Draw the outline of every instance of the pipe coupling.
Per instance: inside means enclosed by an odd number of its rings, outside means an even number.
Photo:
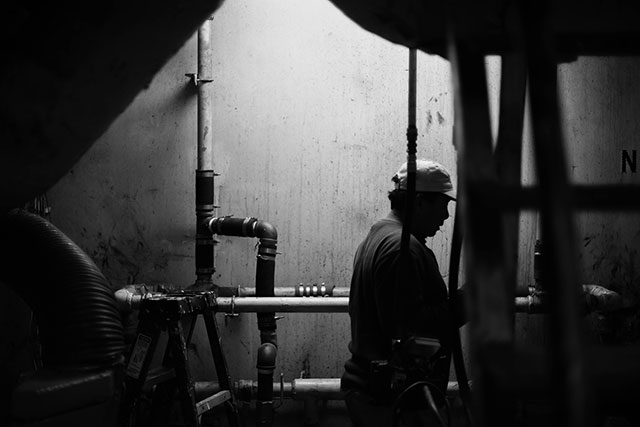
[[[307,284],[299,283],[295,291],[295,296],[300,297],[316,297],[318,296],[323,297],[328,296],[332,296],[333,292],[333,288],[328,288],[324,282],[319,285],[316,283],[311,284]]]
[[[129,290],[125,288],[121,288],[114,293],[116,304],[117,309],[122,313],[128,313],[134,310],[139,308],[144,295],[136,294]]]

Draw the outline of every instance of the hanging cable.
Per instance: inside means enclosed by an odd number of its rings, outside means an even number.
[[[452,356],[461,398],[463,403],[467,420],[469,425],[473,425],[470,411],[471,405],[471,394],[463,356],[459,326],[455,320],[451,322]],[[459,279],[459,273],[463,236],[461,210],[456,208],[452,240],[452,251],[450,260],[448,289],[450,308],[450,313],[456,313],[458,301],[457,291]]]
[[[407,188],[403,226],[401,240],[401,254],[404,258],[408,253],[411,229],[413,217],[413,210],[415,195],[417,136],[416,117],[416,99],[417,93],[416,89],[417,61],[416,49],[410,49],[409,62],[409,79],[408,112],[408,126],[406,134],[407,138]]]
[[[404,214],[401,238],[398,278],[399,289],[395,289],[394,313],[396,317],[401,311],[402,304],[400,302],[401,298],[404,293],[402,288],[406,282],[406,274],[411,270],[411,258],[409,248],[413,218],[413,213],[415,193],[416,167],[417,134],[416,119],[416,84],[417,58],[416,49],[412,48],[409,52],[408,117],[408,125],[406,134],[407,138],[407,188],[405,196]],[[395,325],[395,333],[394,342],[401,340],[405,331],[402,318],[397,318]]]

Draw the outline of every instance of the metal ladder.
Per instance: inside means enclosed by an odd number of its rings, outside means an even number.
[[[160,295],[153,295],[142,300],[136,339],[126,367],[125,390],[121,415],[121,426],[135,426],[138,422],[139,403],[144,387],[157,386],[151,404],[149,425],[157,426],[166,425],[169,417],[169,410],[173,395],[177,392],[181,405],[183,421],[186,426],[200,426],[200,418],[202,414],[224,403],[229,426],[240,427],[239,417],[234,401],[226,361],[221,347],[215,315],[215,295],[211,292],[177,292]],[[187,357],[187,348],[199,314],[203,317],[220,388],[218,392],[200,401],[196,400],[195,389]],[[161,369],[150,371],[162,331],[166,331],[168,338]],[[190,330],[186,339],[182,322],[186,316],[192,316]],[[164,393],[159,393],[157,387],[163,388]]]

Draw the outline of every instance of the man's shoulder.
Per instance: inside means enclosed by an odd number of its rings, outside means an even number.
[[[383,218],[374,223],[371,229],[371,233],[378,234],[384,234],[395,235],[401,233],[402,229],[402,224],[392,219],[388,218]]]
[[[386,218],[378,221],[372,227],[368,239],[370,243],[377,248],[379,255],[391,256],[400,251],[402,236],[402,224]],[[419,259],[428,258],[434,253],[422,242],[414,236],[410,234],[410,242],[409,246],[412,254]]]
[[[396,222],[386,218],[383,218],[375,223],[371,228],[369,235],[369,239],[388,245],[392,245],[399,244],[402,232],[402,225]]]

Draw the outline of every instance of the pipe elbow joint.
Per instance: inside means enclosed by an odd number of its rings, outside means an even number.
[[[264,239],[270,239],[277,242],[277,231],[275,227],[271,224],[265,221],[258,220],[254,226],[255,234],[257,238]]]
[[[258,348],[257,363],[256,367],[259,373],[270,374],[275,370],[275,366],[277,354],[277,347],[273,344],[268,342],[263,344]]]

